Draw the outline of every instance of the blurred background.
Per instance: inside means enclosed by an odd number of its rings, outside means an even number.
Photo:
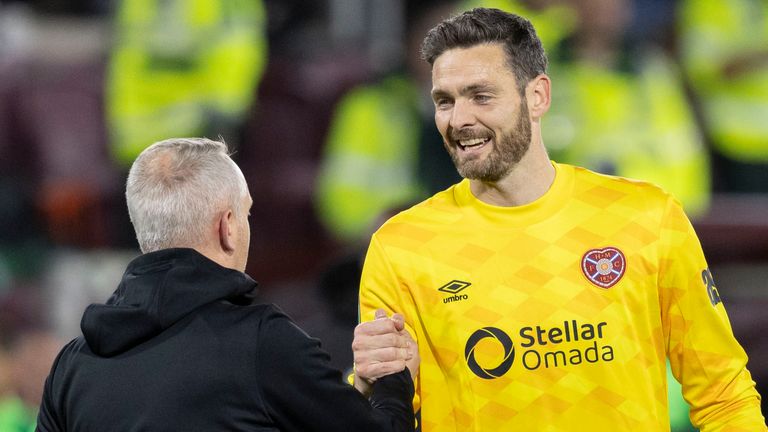
[[[768,396],[768,111],[768,0],[212,0],[1,0],[0,5],[0,432],[29,430],[52,357],[65,342],[79,334],[80,315],[88,303],[105,301],[118,283],[126,264],[139,254],[124,202],[124,181],[133,158],[154,141],[175,136],[203,136],[226,139],[248,182],[253,198],[251,251],[247,272],[260,282],[260,301],[277,303],[330,352],[335,366],[346,370],[352,363],[350,344],[357,319],[357,283],[368,236],[387,216],[459,180],[433,125],[429,67],[418,58],[419,43],[431,25],[459,10],[477,6],[499,7],[531,18],[548,52],[553,83],[553,107],[543,120],[544,140],[554,160],[658,183],[681,199],[697,230],[736,335],[751,358],[749,366],[762,395]],[[675,430],[687,430],[683,405],[682,416]]]

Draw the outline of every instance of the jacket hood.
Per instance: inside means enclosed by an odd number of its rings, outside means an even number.
[[[219,265],[192,249],[175,248],[163,250],[142,255],[129,264],[117,289],[105,304],[92,304],[86,308],[81,321],[81,330],[90,349],[98,355],[108,357],[121,353],[157,335],[194,310],[213,302],[226,299],[238,304],[251,304],[257,283],[245,273]]]

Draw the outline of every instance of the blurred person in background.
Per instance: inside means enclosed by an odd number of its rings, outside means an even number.
[[[252,107],[258,85],[267,61],[266,16],[262,0],[121,0],[116,3],[114,19],[114,33],[106,80],[106,110],[111,154],[120,165],[128,167],[147,144],[169,136],[221,136],[232,142],[238,142],[246,115]]]
[[[715,178],[717,189],[726,192],[768,192],[768,95],[768,0],[682,0],[678,2],[677,34],[680,52],[686,75],[701,110],[704,130],[713,147],[715,158]]]
[[[80,323],[84,334],[66,345],[55,360],[46,381],[37,427],[39,431],[234,430],[328,431],[335,430],[412,430],[413,414],[409,405],[414,391],[410,372],[416,377],[419,359],[412,340],[403,331],[402,317],[379,317],[379,322],[397,334],[398,358],[379,373],[395,373],[376,381],[369,400],[341,380],[341,373],[329,367],[327,354],[274,305],[253,304],[256,282],[244,273],[250,242],[249,210],[252,202],[245,179],[223,143],[206,139],[184,138],[159,141],[142,152],[131,167],[126,188],[126,199],[142,255],[130,263],[119,286],[106,303],[88,306]]]
[[[602,173],[641,179],[660,185],[681,201],[687,213],[694,218],[704,214],[709,206],[711,173],[707,149],[686,95],[681,73],[672,58],[659,42],[630,45],[629,32],[634,8],[631,0],[565,0],[576,13],[577,26],[555,51],[549,74],[555,83],[552,106],[544,122],[543,137],[553,159],[566,163],[579,165]]]
[[[317,212],[326,229],[338,240],[345,244],[357,245],[364,242],[378,216],[387,209],[423,198],[454,183],[458,178],[448,156],[442,151],[439,136],[432,127],[432,108],[427,96],[430,83],[429,69],[418,57],[418,46],[425,31],[437,22],[456,10],[456,2],[408,0],[404,2],[404,46],[401,63],[385,71],[371,82],[355,87],[343,96],[335,108],[319,167],[315,197]]]
[[[355,334],[356,384],[363,376],[365,354],[385,336],[378,321],[369,321],[379,309],[404,312],[407,330],[415,333],[423,360],[413,407],[420,411],[422,430],[523,430],[590,428],[594,430],[669,430],[666,359],[691,406],[691,422],[706,431],[767,431],[760,409],[760,398],[747,367],[747,355],[734,337],[722,301],[696,235],[677,198],[652,183],[601,174],[550,160],[541,134],[552,97],[546,57],[532,25],[523,18],[494,9],[473,9],[438,25],[426,35],[421,53],[431,65],[436,125],[463,181],[388,220],[372,237],[363,269],[360,292],[361,323]]]

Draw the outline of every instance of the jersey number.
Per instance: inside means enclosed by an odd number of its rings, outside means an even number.
[[[711,272],[708,268],[702,271],[702,279],[706,286],[707,293],[712,306],[714,306],[721,302],[721,300]]]

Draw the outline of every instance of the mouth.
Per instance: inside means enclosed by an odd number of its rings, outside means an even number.
[[[491,138],[473,138],[471,139],[457,140],[456,142],[459,149],[464,152],[470,152],[477,151],[483,148],[487,144],[491,141]]]

